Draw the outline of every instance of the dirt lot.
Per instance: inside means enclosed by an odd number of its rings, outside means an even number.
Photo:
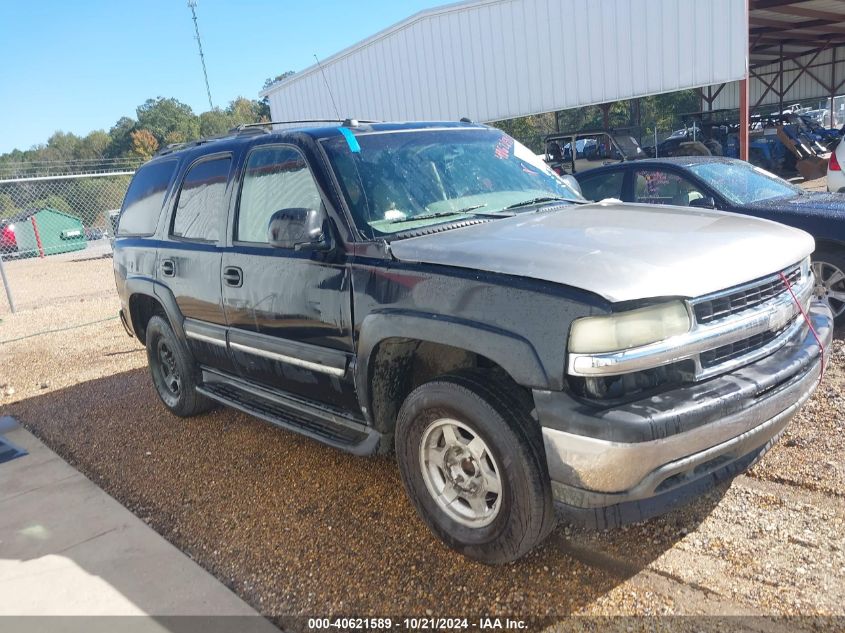
[[[557,628],[593,630],[594,621],[562,621],[566,615],[822,615],[845,614],[845,334],[840,331],[823,385],[770,454],[748,474],[686,508],[650,522],[610,532],[586,533],[561,525],[545,545],[514,565],[492,568],[473,563],[446,549],[430,535],[404,497],[395,463],[390,458],[355,458],[225,408],[185,421],[172,416],[159,404],[146,371],[144,350],[114,320],[118,302],[109,291],[104,297],[83,299],[2,316],[0,328],[0,409],[19,418],[30,430],[263,613],[273,617],[297,615],[474,615],[551,616],[543,624],[561,620]],[[111,279],[110,259],[80,263],[78,284],[85,288],[86,278]],[[787,622],[782,630],[830,626],[803,620]],[[621,630],[642,630],[642,620]]]
[[[112,271],[111,248],[108,240],[103,239],[88,244],[86,249],[65,254],[53,255],[43,259],[36,257],[4,261],[5,271],[17,309],[24,310],[50,305],[108,296],[114,293],[114,276]],[[10,313],[4,288],[0,284],[0,316]]]

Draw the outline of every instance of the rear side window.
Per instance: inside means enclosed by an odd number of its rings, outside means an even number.
[[[316,185],[303,156],[292,147],[267,147],[254,150],[250,155],[246,167],[240,199],[235,239],[243,242],[266,243],[268,223],[273,213],[284,208],[305,208],[316,209],[320,207],[321,199]]]
[[[192,240],[213,242],[218,240],[222,219],[225,212],[225,196],[231,158],[227,157],[202,161],[192,166],[184,177],[178,198],[171,231],[172,236]]]
[[[154,234],[166,192],[178,162],[174,160],[168,160],[150,164],[140,168],[133,178],[125,196],[118,226],[118,235],[129,235],[148,236]]]
[[[587,200],[598,201],[609,198],[622,199],[622,190],[625,172],[620,170],[598,174],[578,175],[578,180],[582,190],[583,195]]]

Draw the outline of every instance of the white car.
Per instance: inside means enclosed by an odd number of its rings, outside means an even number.
[[[831,154],[828,167],[827,176],[827,188],[829,192],[834,192],[845,193],[845,172],[843,172],[843,166],[845,166],[845,142],[840,141],[837,146]]]

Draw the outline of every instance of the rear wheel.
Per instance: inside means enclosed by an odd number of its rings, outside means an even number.
[[[488,564],[505,563],[521,557],[546,537],[555,524],[550,484],[539,427],[529,413],[530,406],[516,391],[516,387],[489,374],[478,372],[462,372],[441,377],[419,387],[408,396],[399,413],[396,436],[396,451],[404,486],[416,510],[432,531],[449,546],[467,556]]]
[[[154,385],[161,400],[170,411],[181,417],[187,417],[201,413],[212,407],[212,402],[195,391],[198,381],[198,369],[187,347],[179,341],[167,320],[159,316],[152,316],[146,328],[146,344],[148,361]]]
[[[832,250],[822,249],[813,254],[812,267],[816,283],[816,296],[827,300],[833,313],[836,326],[845,324],[845,256]]]

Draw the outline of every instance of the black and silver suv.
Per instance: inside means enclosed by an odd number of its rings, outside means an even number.
[[[498,130],[472,123],[367,124],[349,121],[275,131],[256,126],[163,152],[137,171],[122,205],[114,259],[123,323],[146,346],[152,378],[161,400],[177,416],[191,416],[219,401],[356,455],[395,451],[406,491],[424,521],[448,546],[490,564],[518,559],[554,527],[555,506],[571,519],[602,528],[654,516],[747,467],[774,442],[817,385],[831,332],[831,311],[813,298],[812,238],[798,230],[763,220],[706,210],[607,202],[590,205],[530,151]]]

